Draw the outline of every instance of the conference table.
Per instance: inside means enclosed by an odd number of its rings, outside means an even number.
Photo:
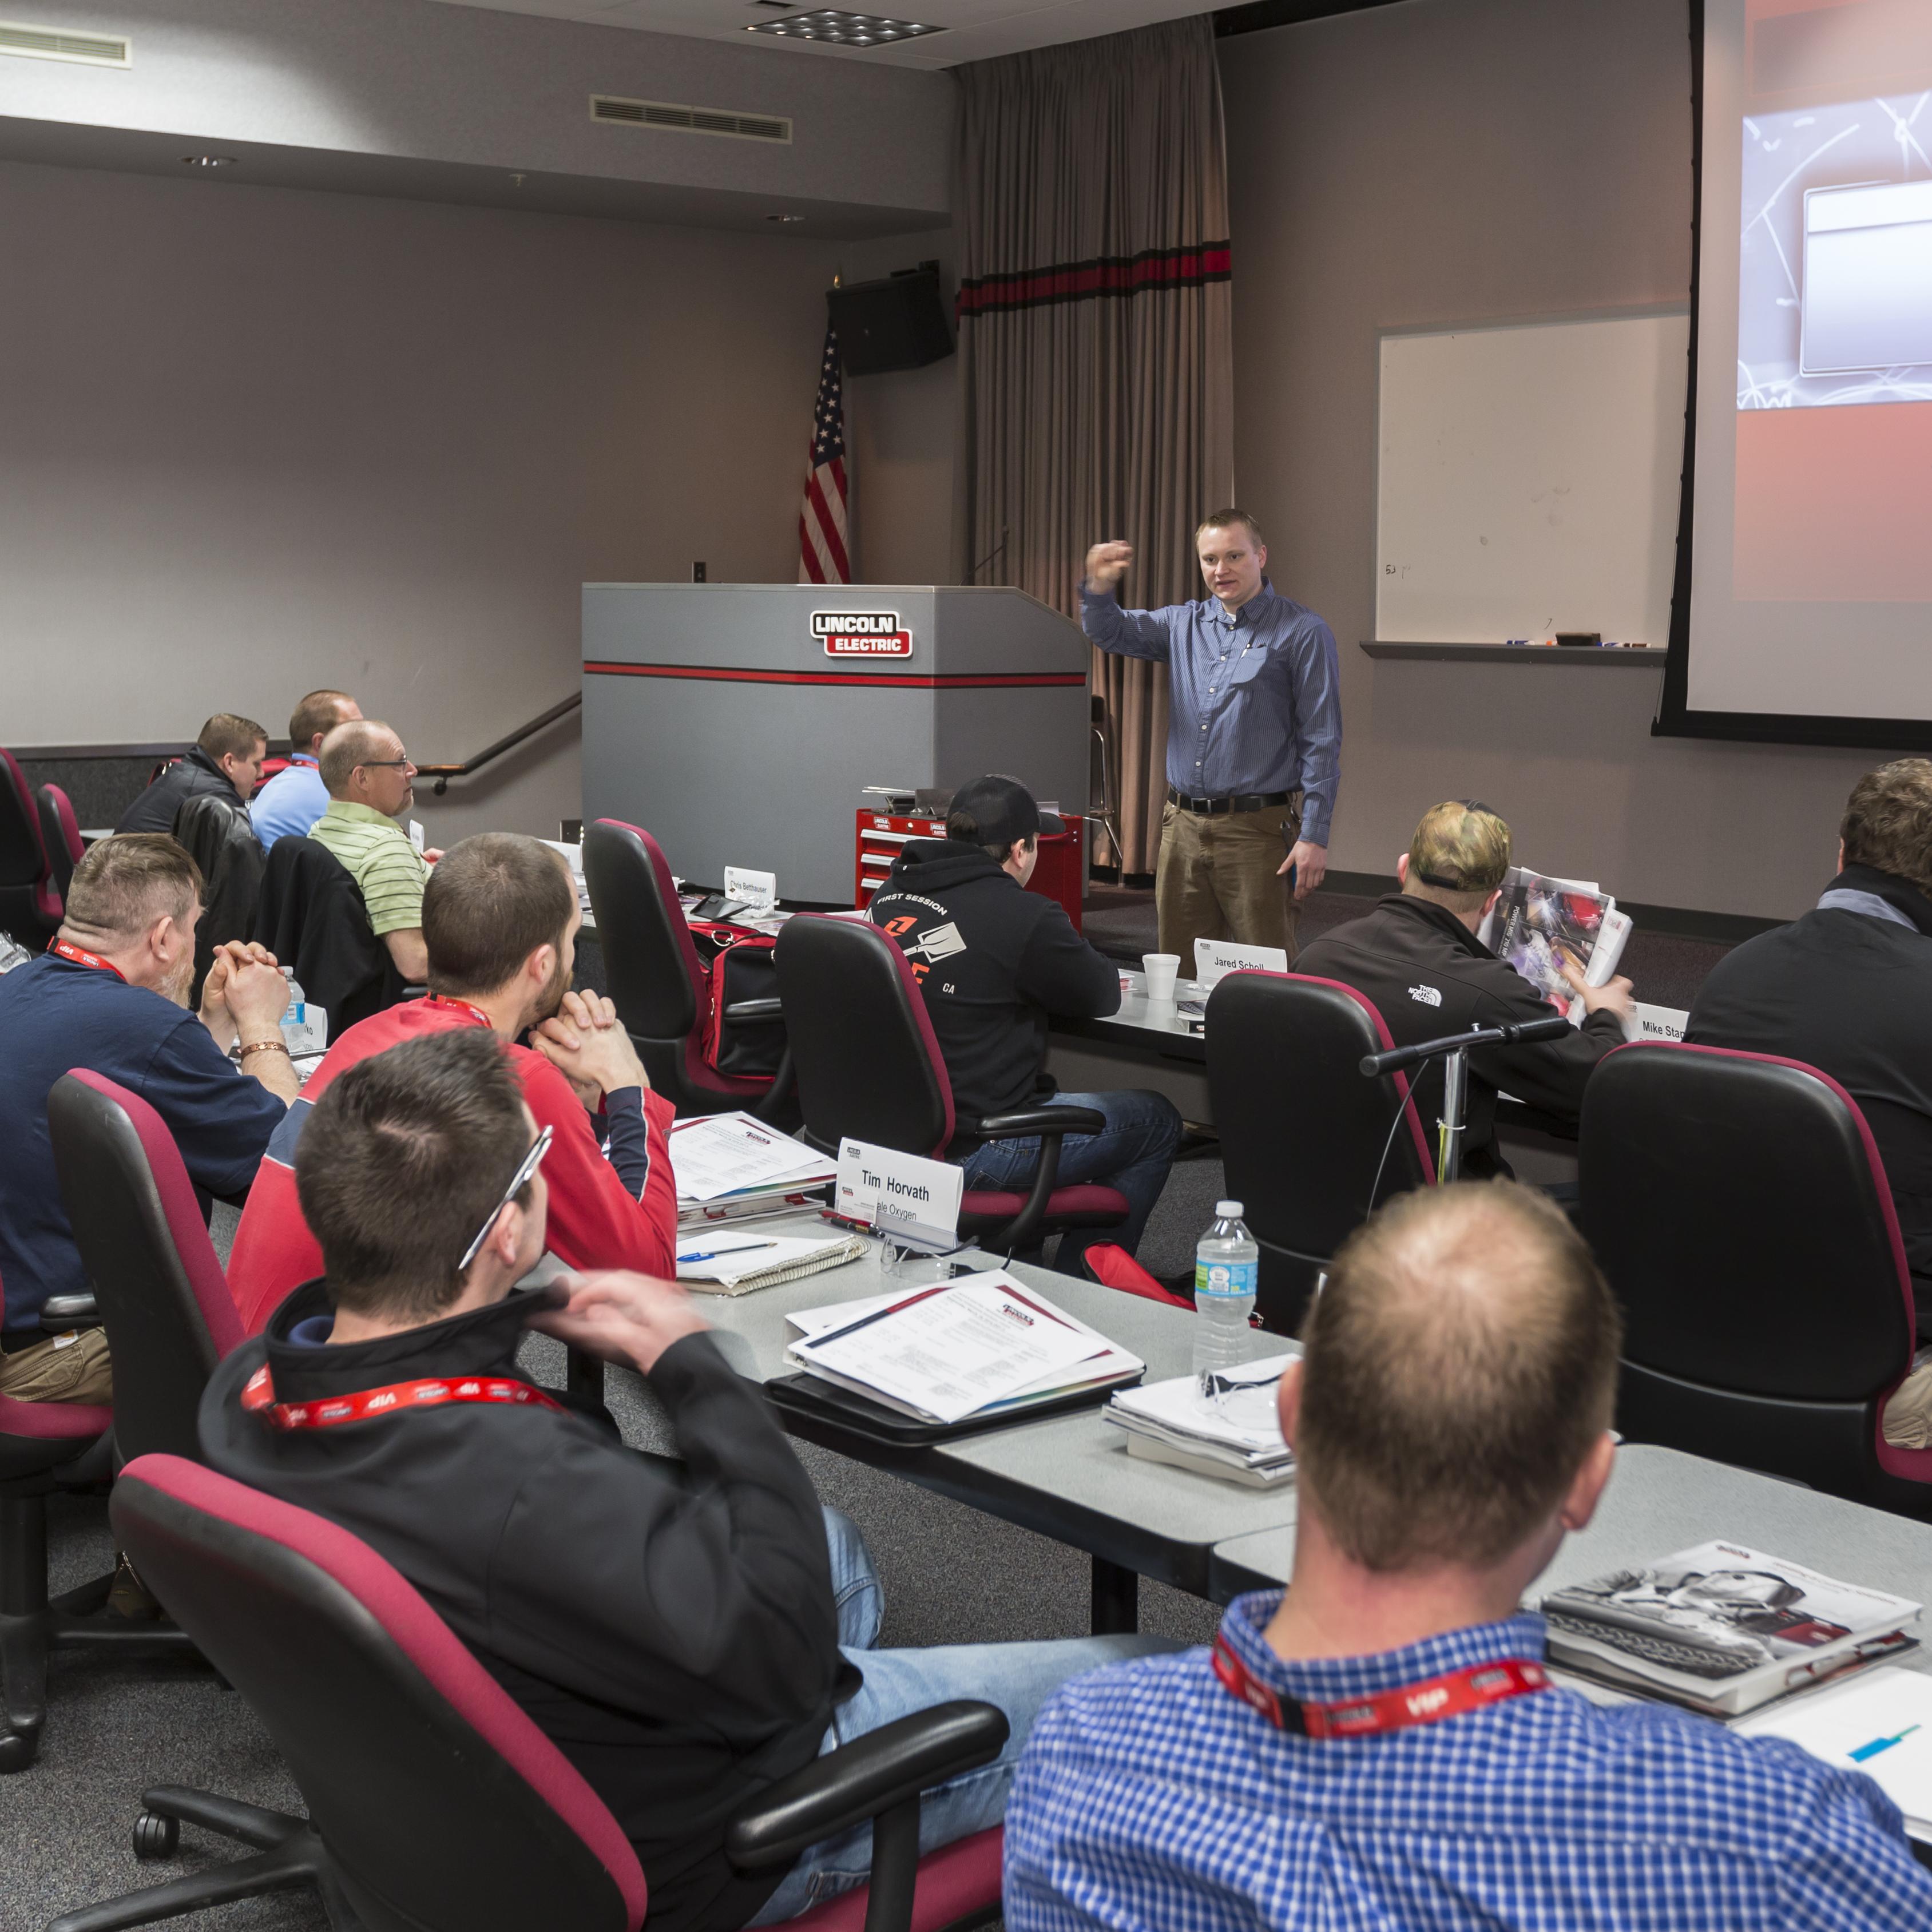
[[[834,1420],[776,1411],[790,1433],[1089,1553],[1093,1560],[1093,1629],[1100,1633],[1136,1628],[1138,1576],[1144,1576],[1203,1598],[1214,1595],[1215,1551],[1224,1542],[1293,1523],[1293,1486],[1262,1492],[1128,1455],[1124,1433],[1102,1419],[1100,1403],[1070,1412],[1006,1424],[921,1448],[889,1448]],[[704,1297],[704,1311],[738,1371],[764,1382],[793,1371],[785,1358],[788,1313],[873,1296],[917,1280],[883,1273],[879,1244],[868,1240],[866,1256],[838,1268],[736,1297]],[[1188,1372],[1193,1340],[1192,1312],[1023,1264],[1010,1264],[1014,1276],[1143,1359],[1150,1382]],[[815,1214],[748,1222],[763,1234],[807,1236],[826,1232]],[[968,1249],[952,1259],[977,1269],[1005,1266],[997,1256]],[[1296,1343],[1256,1335],[1254,1354],[1295,1352]]]
[[[1932,1526],[1767,1476],[1655,1444],[1624,1444],[1594,1520],[1584,1530],[1569,1535],[1530,1594],[1580,1583],[1619,1570],[1638,1568],[1716,1538],[1836,1576],[1932,1605]],[[1291,1579],[1295,1528],[1292,1520],[1230,1538],[1216,1546],[1210,1568],[1208,1594],[1222,1601],[1247,1590],[1281,1586]],[[1898,1658],[1900,1666],[1932,1672],[1932,1649],[1924,1646]]]

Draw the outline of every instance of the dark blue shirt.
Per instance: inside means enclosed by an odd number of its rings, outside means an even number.
[[[115,973],[47,954],[0,978],[0,1262],[6,1333],[34,1332],[49,1296],[88,1292],[89,1283],[75,1246],[53,1160],[46,1117],[46,1096],[56,1080],[76,1066],[102,1075],[148,1102],[172,1133],[191,1180],[207,1193],[231,1196],[247,1190],[284,1108],[282,1101],[230,1064],[198,1017],[151,989],[128,985]]]
[[[1336,650],[1330,630],[1318,615],[1277,592],[1264,578],[1260,590],[1231,618],[1215,598],[1150,610],[1123,610],[1113,593],[1081,590],[1082,622],[1088,639],[1102,650],[1166,663],[1168,667],[1170,712],[1166,772],[1170,786],[1188,796],[1221,796],[1302,791],[1300,837],[1326,848],[1336,795],[1342,731]]]

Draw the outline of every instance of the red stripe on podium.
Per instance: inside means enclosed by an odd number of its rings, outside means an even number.
[[[851,671],[807,672],[584,661],[585,674],[654,677],[689,680],[926,690],[1082,686],[1088,682],[1085,673],[999,674],[931,675]]]

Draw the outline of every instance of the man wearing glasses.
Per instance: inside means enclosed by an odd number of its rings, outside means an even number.
[[[1012,1736],[998,1760],[926,1796],[920,1840],[928,1850],[995,1826],[1032,1716],[1064,1681],[1098,1666],[1172,1646],[1142,1636],[880,1650],[882,1588],[856,1527],[822,1505],[757,1387],[731,1370],[682,1289],[633,1272],[568,1276],[559,1289],[512,1293],[544,1250],[550,1184],[539,1166],[548,1148],[509,1061],[490,1033],[469,1029],[410,1041],[350,1067],[316,1104],[296,1157],[301,1208],[320,1243],[325,1274],[300,1288],[215,1371],[200,1411],[202,1452],[223,1473],[341,1524],[395,1565],[584,1775],[635,1845],[650,1888],[652,1932],[707,1932],[791,1918],[864,1880],[871,1854],[868,1827],[808,1848],[782,1875],[739,1874],[723,1852],[726,1824],[754,1796],[833,1748],[934,1703],[982,1696],[1006,1712]],[[524,1377],[517,1352],[530,1327],[646,1376],[674,1436],[682,1467],[624,1447],[602,1416],[590,1420]]]
[[[412,805],[415,767],[394,729],[382,722],[358,718],[338,724],[323,741],[318,766],[331,802],[309,834],[333,854],[357,880],[373,933],[383,941],[402,979],[413,985],[424,982],[429,965],[422,928],[422,903],[430,865],[441,856],[434,850],[418,854],[395,820]]]

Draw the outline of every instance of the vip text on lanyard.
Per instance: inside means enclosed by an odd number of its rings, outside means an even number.
[[[1327,1704],[1306,1703],[1282,1698],[1254,1675],[1221,1637],[1216,1638],[1212,1665],[1219,1682],[1233,1695],[1281,1730],[1318,1739],[1369,1736],[1429,1724],[1548,1688],[1548,1673],[1541,1662],[1513,1658],[1474,1666],[1371,1696]]]

